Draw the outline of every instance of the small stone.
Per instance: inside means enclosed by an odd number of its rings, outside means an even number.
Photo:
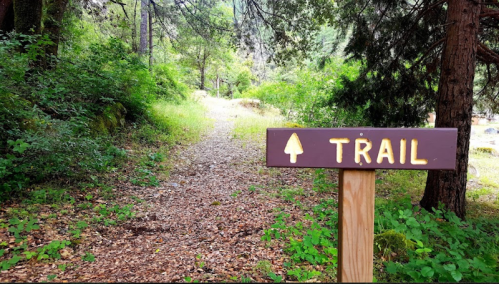
[[[488,128],[483,132],[486,134],[496,134],[499,132],[494,128]]]

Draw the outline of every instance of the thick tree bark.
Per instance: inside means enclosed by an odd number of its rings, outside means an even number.
[[[13,4],[13,0],[0,0],[0,30],[5,32],[9,32],[13,30],[14,28],[14,17]]]
[[[48,35],[54,44],[46,47],[45,51],[48,58],[51,56],[57,56],[60,39],[61,30],[64,13],[68,4],[69,0],[47,0],[46,3],[47,14],[43,22],[44,26],[43,33]]]
[[[148,4],[148,0],[141,0],[141,12],[140,33],[140,38],[139,53],[144,55],[147,49],[147,45],[148,25],[148,12],[147,8]]]
[[[458,136],[456,158],[456,171],[439,171],[435,170],[429,171],[424,195],[420,203],[423,208],[431,211],[432,207],[437,209],[440,202],[444,204],[446,208],[456,213],[459,217],[464,219],[466,214],[465,199],[467,177],[468,155],[471,127],[473,100],[473,83],[475,71],[475,65],[478,42],[479,15],[481,0],[449,0],[448,3],[446,40],[442,58],[436,114],[436,127],[449,127],[458,129]],[[454,141],[443,141],[440,143],[454,143]]]
[[[41,28],[42,10],[43,4],[43,0],[14,0],[15,27],[17,33],[24,34],[34,35],[35,34],[40,34]]]

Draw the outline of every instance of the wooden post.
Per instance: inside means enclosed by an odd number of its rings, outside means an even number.
[[[340,169],[339,176],[339,235],[338,266],[338,282],[372,282],[373,278],[374,214],[375,192],[375,170],[346,170]]]

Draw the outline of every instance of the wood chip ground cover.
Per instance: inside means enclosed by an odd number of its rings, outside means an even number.
[[[307,191],[308,197],[301,199],[302,205],[312,204],[324,196],[311,192],[313,171],[301,169],[267,169],[264,164],[263,141],[259,143],[238,140],[233,138],[232,131],[235,117],[250,114],[251,110],[230,101],[208,97],[203,100],[208,110],[207,116],[215,120],[214,128],[200,142],[176,152],[172,158],[176,162],[168,180],[161,181],[159,187],[143,187],[120,183],[113,188],[113,192],[119,192],[115,201],[92,199],[91,194],[80,197],[77,204],[88,204],[89,208],[67,204],[60,207],[40,206],[38,216],[40,229],[23,234],[28,238],[18,245],[6,227],[0,229],[0,243],[5,242],[7,251],[25,243],[28,251],[35,251],[55,240],[72,240],[71,245],[59,251],[62,258],[48,261],[32,259],[20,262],[13,267],[0,273],[0,282],[35,282],[51,280],[57,282],[183,282],[187,279],[212,282],[239,281],[243,277],[259,282],[273,282],[257,265],[265,261],[269,262],[274,273],[287,280],[283,265],[287,257],[283,252],[282,244],[275,242],[269,244],[261,241],[264,229],[268,229],[273,222],[277,210],[290,214],[290,220],[299,220],[302,215],[301,209],[279,197],[275,189],[281,187],[301,187]],[[128,204],[134,204],[133,210],[135,218],[124,217],[122,221],[117,220],[121,211],[109,211],[108,208],[123,208]],[[81,229],[81,237],[75,239],[70,231],[76,228],[75,220],[95,220],[90,226]],[[0,219],[7,223],[7,209],[2,209]],[[83,260],[88,255],[93,255],[96,261]],[[108,225],[106,221],[116,220],[117,226]]]

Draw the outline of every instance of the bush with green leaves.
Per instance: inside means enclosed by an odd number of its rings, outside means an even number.
[[[152,74],[136,54],[132,53],[125,43],[118,39],[112,37],[103,42],[94,42],[82,47],[75,43],[65,52],[61,52],[55,66],[51,68],[43,69],[33,64],[37,54],[48,43],[46,38],[37,36],[9,35],[0,36],[0,201],[20,195],[27,185],[65,176],[74,179],[85,178],[92,173],[103,171],[116,165],[126,157],[126,152],[114,146],[109,135],[113,135],[126,125],[124,120],[146,122],[152,120],[151,105],[158,96],[165,98],[184,98],[187,88],[178,81],[175,69],[169,65],[159,65],[154,68],[156,73]],[[21,45],[19,38],[31,43],[26,53],[17,52]]]
[[[378,203],[375,209],[374,266],[374,277],[380,281],[396,282],[499,282],[499,222],[489,217],[476,220],[463,221],[453,213],[440,208],[431,213],[411,204],[411,198],[408,196],[401,200]],[[269,228],[263,230],[262,240],[268,242],[275,240],[283,242],[290,261],[285,263],[288,275],[300,281],[305,281],[313,277],[332,280],[336,272],[338,229],[338,203],[333,199],[323,199],[315,206],[311,208],[311,212],[305,213],[304,219],[309,221],[307,227],[302,220],[292,221],[289,213],[279,213],[275,218],[275,223]],[[310,266],[322,265],[324,272],[314,272],[306,269]]]
[[[499,257],[499,222],[486,219],[473,222],[460,220],[453,212],[446,211],[441,208],[435,209],[433,214],[412,205],[409,196],[401,202],[390,202],[385,205],[377,206],[375,216],[375,232],[377,236],[391,230],[404,236],[413,243],[406,245],[405,258],[396,258],[384,263],[386,267],[385,272],[379,275],[378,279],[386,279],[391,281],[430,282],[495,282],[499,281],[499,267],[498,263]]]
[[[189,90],[187,86],[178,79],[181,77],[180,73],[174,65],[170,64],[157,64],[153,66],[153,71],[155,78],[158,96],[162,99],[167,100],[171,100],[178,101],[179,99],[186,98]]]
[[[282,71],[276,76],[275,80],[266,82],[255,88],[250,88],[239,96],[258,99],[263,103],[270,104],[280,109],[287,118],[308,126],[321,127],[359,126],[367,123],[364,117],[364,111],[368,105],[364,106],[358,106],[355,111],[347,111],[334,105],[330,104],[330,97],[334,95],[334,90],[342,87],[339,77],[344,76],[352,79],[358,75],[359,63],[344,63],[338,59],[336,60],[331,60],[325,65],[323,69],[317,69],[313,67],[295,68],[288,71]]]

